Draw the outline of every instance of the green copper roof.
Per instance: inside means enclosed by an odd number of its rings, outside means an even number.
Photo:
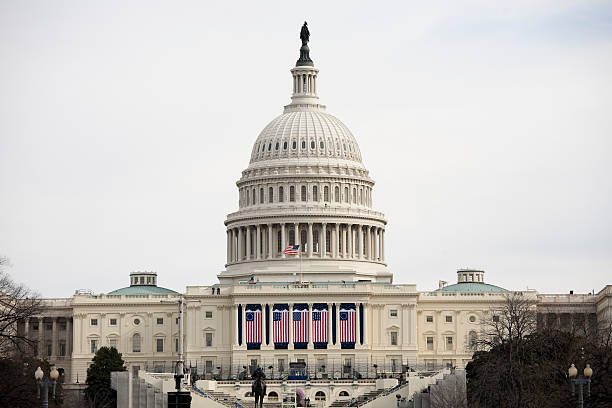
[[[166,288],[150,285],[136,285],[122,288],[107,293],[111,295],[130,294],[177,294],[179,293]]]
[[[480,282],[463,282],[454,284],[443,287],[441,290],[445,292],[506,292],[507,290],[497,286],[484,283]]]

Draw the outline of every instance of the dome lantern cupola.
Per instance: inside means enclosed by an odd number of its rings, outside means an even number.
[[[305,21],[301,30],[300,37],[302,44],[300,51],[300,57],[296,63],[296,65],[291,71],[293,78],[293,86],[292,101],[290,105],[285,106],[285,112],[295,110],[295,108],[301,108],[308,107],[322,110],[326,109],[323,105],[319,105],[318,100],[316,82],[319,70],[315,68],[312,60],[310,60],[308,43],[310,34]]]

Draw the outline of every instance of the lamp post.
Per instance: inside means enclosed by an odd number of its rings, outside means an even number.
[[[373,364],[373,366],[375,370],[375,377],[377,380],[378,376],[377,371],[378,366],[377,364]]]
[[[591,369],[590,364],[586,364],[586,366],[583,371],[584,377],[582,375],[578,376],[578,370],[573,363],[568,370],[568,372],[571,382],[572,395],[576,394],[575,393],[575,386],[578,385],[578,404],[579,408],[584,408],[583,388],[585,384],[587,387],[587,397],[590,397],[590,378],[593,374],[593,370]]]
[[[274,378],[273,365],[269,365],[271,366],[267,366],[269,367],[267,368],[271,370],[271,378],[269,379],[273,379]]]
[[[401,398],[402,398],[400,394],[396,394],[397,404],[397,408],[400,408],[400,404]]]
[[[41,388],[43,393],[42,397],[41,406],[44,408],[48,408],[48,400],[49,386],[52,386],[53,393],[53,397],[55,400],[56,382],[59,376],[59,373],[55,367],[53,367],[49,375],[49,379],[43,380],[44,374],[41,368],[42,367],[38,367],[34,374],[37,384],[37,398],[41,400]]]

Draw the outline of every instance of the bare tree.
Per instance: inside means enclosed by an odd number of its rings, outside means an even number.
[[[22,284],[16,284],[4,270],[10,264],[7,258],[2,257],[0,260],[0,357],[8,357],[17,353],[22,355],[26,352],[28,347],[31,347],[36,343],[26,337],[19,329],[19,323],[41,312],[42,306],[42,302],[38,294],[33,292]]]
[[[441,381],[434,385],[430,386],[430,408],[467,408],[467,396],[465,376],[465,372],[459,373],[456,372],[447,376]]]

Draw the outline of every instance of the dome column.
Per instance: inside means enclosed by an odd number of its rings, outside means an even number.
[[[364,245],[363,227],[360,223],[358,226],[358,259],[363,259]]]
[[[348,223],[347,228],[347,242],[348,254],[348,258],[353,258],[354,251],[353,250],[353,238],[352,225]]]
[[[294,240],[293,244],[296,245],[300,245],[299,225],[299,224],[300,223],[294,223]],[[302,248],[300,247],[299,246],[298,251],[302,251]]]
[[[252,227],[248,226],[246,228],[246,252],[245,257],[247,261],[250,260],[251,246],[251,228]]]
[[[256,258],[257,260],[261,259],[261,252],[262,254],[261,245],[261,226],[258,224],[256,227],[256,241],[255,245],[256,251]]]
[[[273,246],[272,237],[272,224],[270,223],[267,224],[268,248],[268,253],[267,257],[268,259],[272,259],[272,250]]]
[[[326,258],[327,237],[326,230],[326,223],[322,223],[321,231],[320,250],[320,257],[322,258]]]
[[[371,226],[366,226],[366,227],[367,249],[366,254],[367,259],[370,260],[372,259],[372,235]]]
[[[226,258],[226,263],[228,263],[228,265],[231,261],[231,233],[229,229],[227,231],[226,229],[227,246],[226,251],[227,249]]]
[[[238,232],[238,261],[241,261],[243,258],[243,234],[244,236],[242,227],[239,227]]]
[[[308,235],[307,239],[308,253],[308,257],[312,259],[313,253],[313,223],[308,223]]]
[[[384,228],[381,232],[381,261],[384,262],[385,260],[385,249],[384,242],[385,232]]]
[[[335,231],[332,242],[333,244],[333,255],[331,255],[335,258],[339,258],[339,228],[340,226],[337,222],[335,225]]]
[[[283,258],[283,260],[286,256],[284,252],[284,251],[286,247],[286,242],[285,231],[286,233],[285,223],[281,223],[280,225],[281,231],[281,258]]]

